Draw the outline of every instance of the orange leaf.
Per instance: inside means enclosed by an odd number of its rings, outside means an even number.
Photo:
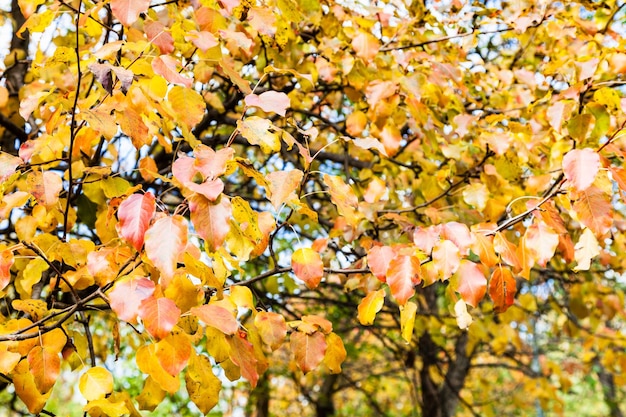
[[[463,260],[456,274],[457,278],[456,286],[455,290],[460,293],[462,298],[465,302],[473,307],[476,307],[486,293],[487,281],[483,272],[476,263],[467,260]]]
[[[14,174],[17,168],[25,162],[20,158],[12,155],[5,152],[0,152],[0,184],[7,180],[10,176]]]
[[[41,171],[32,171],[27,178],[27,182],[31,193],[38,203],[48,207],[57,203],[59,199],[59,194],[63,188],[63,183],[61,177],[52,171],[39,172]]]
[[[155,73],[160,75],[165,78],[169,83],[181,85],[185,87],[190,88],[193,82],[192,79],[182,76],[178,71],[179,62],[170,56],[166,55],[161,55],[152,59],[152,67]]]
[[[160,386],[160,388],[172,394],[176,392],[180,389],[180,379],[178,375],[173,376],[166,371],[162,366],[156,355],[157,348],[155,344],[141,346],[137,351],[136,356],[136,362],[140,370],[144,373],[150,375],[155,382]]]
[[[494,249],[506,263],[513,267],[516,271],[522,268],[520,261],[517,254],[517,249],[515,245],[506,239],[502,233],[498,232],[495,236],[493,241]]]
[[[142,302],[139,308],[139,316],[142,320],[147,331],[154,337],[158,339],[162,339],[169,335],[180,317],[181,311],[172,300],[163,297],[159,298],[152,296]]]
[[[189,311],[201,320],[206,324],[219,330],[228,335],[233,335],[237,332],[239,325],[236,319],[231,312],[224,308],[217,305],[209,304],[198,307],[194,307]]]
[[[300,332],[293,332],[290,337],[290,345],[291,349],[294,354],[297,365],[305,374],[316,368],[321,363],[324,358],[327,347],[327,343],[323,334],[319,332],[308,334]]]
[[[135,323],[139,308],[143,300],[151,296],[155,288],[155,283],[146,278],[138,278],[134,277],[125,281],[118,281],[113,288],[107,295],[111,308],[117,315],[119,319],[129,322]]]
[[[512,273],[508,268],[498,267],[493,272],[489,282],[489,294],[494,303],[494,310],[499,313],[506,311],[513,303],[516,292],[516,281]]]
[[[368,251],[367,258],[368,265],[371,271],[376,277],[376,278],[382,282],[386,282],[386,277],[390,262],[395,256],[394,250],[388,246],[374,246]]]
[[[188,336],[184,334],[173,334],[175,335],[170,335],[156,344],[156,348],[155,355],[164,370],[173,376],[178,375],[186,365],[190,357],[192,347]]]
[[[272,350],[274,350],[281,346],[287,335],[287,326],[284,317],[279,314],[271,312],[259,312],[255,317],[254,323],[263,342],[270,346]]]
[[[481,233],[474,233],[474,241],[472,245],[472,251],[478,255],[481,261],[485,266],[490,267],[495,266],[498,262],[498,257],[495,252],[492,240],[492,238],[488,237]]]
[[[254,354],[254,347],[245,337],[245,333],[239,332],[235,335],[228,339],[231,348],[229,356],[233,363],[234,363],[241,369],[241,375],[249,381],[253,388],[255,388],[259,377],[257,369],[257,360]]]
[[[371,34],[362,31],[352,39],[352,45],[358,57],[363,59],[363,61],[367,63],[373,60],[377,54],[379,50],[380,46],[379,40]]]
[[[336,374],[341,372],[341,365],[344,361],[347,355],[342,339],[335,333],[331,333],[326,336],[326,341],[327,347],[325,353],[324,360],[323,358],[324,363],[329,369],[331,373]]]
[[[527,248],[531,251],[533,257],[540,266],[545,267],[548,261],[553,257],[559,242],[559,237],[552,229],[543,222],[534,222],[526,231],[525,236]]]
[[[35,384],[38,390],[42,394],[47,393],[54,385],[60,373],[60,361],[59,354],[50,350],[44,346],[36,346],[32,348],[27,357],[31,374],[33,375]]]
[[[292,267],[294,274],[306,284],[308,288],[313,289],[318,286],[324,273],[324,267],[320,254],[309,248],[302,248],[295,251],[292,256]]]
[[[274,209],[278,211],[283,203],[298,203],[299,201],[298,197],[295,192],[299,187],[303,177],[302,171],[296,169],[288,171],[276,171],[267,175],[266,178],[269,182],[269,199]]]
[[[359,321],[362,325],[372,325],[374,321],[376,315],[382,308],[384,304],[385,290],[381,289],[377,291],[373,291],[367,294],[367,296],[363,298],[358,307],[358,313],[357,317]]]
[[[162,280],[162,285],[165,287],[174,274],[174,272],[179,254],[184,251],[187,244],[187,227],[186,220],[180,215],[162,217],[158,220],[149,228],[145,234],[145,250],[148,258],[161,273]]]
[[[581,193],[574,194],[577,198],[573,205],[573,208],[581,223],[586,226],[597,235],[605,235],[610,229],[613,223],[613,216],[611,203],[609,195],[595,186],[591,186]]]
[[[0,251],[0,292],[10,283],[11,278],[10,269],[14,262],[14,256],[12,250],[5,249]]]
[[[600,157],[598,153],[588,147],[583,149],[574,149],[567,153],[563,158],[563,169],[566,179],[571,183],[575,190],[580,192],[586,190],[594,181],[600,167]]]
[[[469,250],[473,242],[471,234],[469,228],[465,224],[457,222],[450,222],[444,224],[441,230],[441,234],[442,238],[447,239],[453,242],[459,249],[461,255],[466,257],[469,253]]]
[[[140,14],[147,11],[151,0],[111,0],[110,4],[112,13],[123,25],[128,26],[132,25],[138,18]]]
[[[150,192],[143,194],[133,194],[123,201],[118,210],[118,231],[121,237],[131,244],[139,252],[144,242],[144,236],[152,218],[155,212],[155,196]]]
[[[174,51],[174,40],[170,32],[168,32],[166,27],[162,23],[157,21],[147,20],[144,24],[144,31],[147,36],[149,41],[159,48],[160,54],[169,54]]]
[[[391,293],[400,305],[404,305],[415,293],[414,286],[421,282],[420,273],[420,263],[419,259],[413,256],[401,255],[395,258],[390,262],[387,274],[387,280]]]
[[[222,196],[217,202],[213,204],[205,197],[201,195],[194,195],[189,200],[189,207],[191,214],[191,220],[195,229],[200,237],[205,240],[208,250],[212,252],[222,245],[226,236],[230,230],[230,221],[232,210],[230,201],[226,196]]]
[[[455,244],[448,240],[444,240],[437,243],[433,249],[432,254],[432,258],[433,266],[442,280],[446,280],[456,272],[460,264],[460,257],[459,250]]]

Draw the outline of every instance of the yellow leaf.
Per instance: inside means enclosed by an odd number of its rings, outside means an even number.
[[[325,355],[323,360],[325,364],[333,374],[340,373],[342,369],[341,370],[341,365],[345,359],[347,355],[344,345],[340,337],[334,333],[329,333],[326,337],[326,343],[327,345]]]
[[[208,357],[204,355],[193,353],[190,359],[185,376],[186,388],[192,402],[200,409],[202,413],[207,414],[217,404],[221,387],[221,381],[214,375],[211,363]]]
[[[384,303],[385,293],[383,289],[379,289],[381,290],[371,292],[362,300],[358,307],[358,318],[359,322],[363,325],[371,325],[374,323],[375,317],[378,311],[382,309]]]
[[[248,287],[242,286],[233,286],[230,290],[230,300],[236,304],[238,308],[244,308],[250,310],[254,313],[256,308],[253,297],[252,293]]]
[[[201,121],[206,110],[206,104],[202,96],[191,88],[187,88],[180,86],[173,86],[168,95],[168,99],[174,110],[174,114],[177,116],[179,121],[183,123],[189,130]],[[180,111],[180,109],[184,109],[184,111]]]
[[[90,402],[103,398],[108,394],[110,394],[113,390],[113,378],[110,372],[104,368],[99,366],[91,368],[81,376],[79,383],[79,390],[85,399]]]
[[[410,301],[404,305],[400,306],[401,318],[401,330],[402,338],[408,343],[410,343],[412,338],[415,321],[417,306],[414,302]]]
[[[13,384],[17,395],[24,403],[32,414],[38,414],[43,408],[51,393],[51,390],[42,395],[37,388],[35,383],[33,374],[31,374],[28,361],[27,359],[22,359],[13,372]]]
[[[162,389],[172,394],[178,391],[180,384],[180,380],[178,375],[172,376],[162,367],[156,355],[156,344],[150,344],[152,345],[143,346],[137,351],[136,358],[136,362],[139,368],[142,372],[151,376],[159,385]]]
[[[144,384],[144,386],[140,395],[136,397],[136,399],[139,405],[140,409],[145,410],[152,411],[162,402],[165,397],[166,393],[154,379],[149,375]]]
[[[36,321],[42,318],[46,315],[48,311],[47,306],[45,301],[41,300],[36,300],[32,299],[22,300],[17,299],[12,301],[12,306],[15,310],[24,312],[30,315],[32,319]]]
[[[279,135],[277,133],[277,128],[272,124],[270,120],[264,119],[257,116],[251,116],[242,121],[237,121],[237,127],[243,137],[247,139],[250,144],[260,146],[263,153],[270,154],[270,153],[279,151],[281,146]]]
[[[101,398],[90,402],[82,409],[87,412],[91,415],[96,415],[98,416],[103,414],[109,417],[118,417],[130,413],[124,401],[114,402],[110,401],[110,399]],[[99,409],[100,413],[97,413]]]

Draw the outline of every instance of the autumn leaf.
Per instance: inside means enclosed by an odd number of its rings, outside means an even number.
[[[113,14],[123,25],[128,26],[132,25],[138,18],[141,13],[145,13],[148,9],[150,2],[149,0],[111,0],[111,10]]]
[[[402,337],[406,343],[411,343],[417,310],[418,308],[416,303],[409,301],[404,306],[400,306],[401,320],[401,333]]]
[[[134,323],[139,313],[139,308],[142,302],[153,294],[156,285],[150,280],[146,278],[139,278],[133,277],[129,279],[118,281],[113,288],[107,295],[111,309],[115,312],[119,319]]]
[[[448,240],[444,240],[437,243],[432,250],[432,257],[435,269],[442,280],[446,280],[456,272],[460,264],[459,248],[455,244]]]
[[[223,196],[215,203],[211,203],[206,197],[199,195],[193,195],[189,201],[189,207],[191,214],[191,220],[199,236],[205,240],[209,251],[214,251],[222,245],[231,227],[230,219],[232,214],[232,209],[230,201],[227,197]]]
[[[420,260],[414,256],[404,255],[399,255],[390,262],[387,274],[387,282],[392,294],[396,300],[402,307],[415,293],[414,287],[421,282],[420,271]]]
[[[298,170],[291,170],[289,171],[276,171],[269,174],[266,177],[269,183],[269,199],[274,209],[278,211],[284,203],[291,204],[298,203],[299,201],[298,197],[295,193],[299,187],[304,175],[302,171]]]
[[[342,371],[341,364],[345,361],[347,354],[342,340],[336,333],[331,333],[326,336],[326,350],[324,356],[323,362],[333,374],[337,374]]]
[[[187,227],[186,220],[180,215],[166,216],[156,221],[145,233],[145,249],[147,257],[160,271],[162,275],[162,283],[165,287],[169,281],[173,276],[179,254],[184,251],[187,244]]]
[[[586,190],[576,194],[573,208],[581,223],[590,229],[597,235],[605,235],[610,229],[613,223],[613,216],[611,210],[611,205],[609,196],[600,189],[594,186],[590,186]]]
[[[14,262],[14,256],[12,251],[7,249],[2,245],[0,245],[0,292],[11,282],[11,277],[10,270]],[[1,249],[4,247],[5,249]]]
[[[181,312],[174,302],[168,298],[162,297],[158,298],[153,296],[150,296],[142,302],[139,308],[139,316],[142,320],[147,331],[154,337],[158,339],[162,339],[168,336],[180,318]]]
[[[188,336],[184,334],[171,334],[157,343],[156,345],[155,355],[163,369],[171,375],[174,376],[178,375],[186,366],[191,354],[192,347]]]
[[[285,93],[273,91],[266,91],[259,95],[252,93],[246,96],[244,100],[247,106],[252,106],[261,108],[265,112],[274,112],[284,117],[288,108],[290,107],[290,99]]]
[[[363,298],[359,304],[358,309],[358,318],[359,322],[363,325],[373,325],[376,314],[382,309],[384,302],[385,293],[382,289],[377,291],[373,291],[367,294],[367,296]]]
[[[368,252],[368,256],[367,258],[370,269],[379,281],[386,282],[387,272],[392,259],[395,257],[395,252],[390,246],[373,246]]]
[[[460,293],[462,298],[465,302],[473,307],[477,307],[479,302],[483,299],[487,289],[487,280],[483,272],[476,263],[466,260],[462,260],[456,275],[457,278],[453,286],[456,291]]]
[[[25,162],[22,159],[16,156],[11,155],[5,152],[0,152],[0,184],[7,180],[10,176],[14,174],[17,168]]]
[[[576,191],[581,192],[586,190],[594,181],[600,167],[600,158],[599,154],[588,147],[583,149],[574,149],[567,153],[563,158],[563,170],[566,178],[572,185]]]
[[[352,46],[355,51],[357,56],[361,58],[366,62],[371,61],[377,55],[380,45],[379,40],[371,34],[364,32],[360,32],[352,39]]]
[[[600,254],[600,247],[596,238],[592,231],[588,228],[585,227],[574,248],[575,250],[575,259],[577,263],[575,270],[579,271],[584,270],[589,270],[592,259]]]
[[[152,67],[155,73],[159,74],[169,82],[173,84],[177,84],[185,87],[190,88],[192,84],[192,79],[182,76],[178,71],[178,67],[180,63],[170,56],[166,55],[162,55],[155,57],[152,61]]]
[[[213,368],[208,357],[202,354],[198,354],[192,351],[185,376],[186,387],[190,400],[199,408],[202,413],[206,414],[217,405],[219,399],[219,395],[222,385],[220,379],[214,375]]]
[[[504,267],[496,267],[494,270],[489,281],[489,294],[494,304],[494,310],[499,313],[506,311],[514,302],[514,298],[516,293],[516,282],[510,270]]]
[[[468,312],[466,303],[463,299],[459,299],[455,304],[454,309],[457,323],[458,327],[462,330],[466,329],[472,324],[473,320],[471,316]]]
[[[143,244],[145,235],[156,208],[154,195],[150,192],[143,194],[133,194],[123,201],[118,210],[118,219],[119,217],[118,230],[120,236],[133,246],[139,252]]]
[[[296,362],[299,368],[306,374],[316,368],[323,361],[327,347],[325,336],[319,332],[308,334],[300,332],[293,332],[290,337],[290,347],[295,357]]]
[[[190,312],[201,320],[206,324],[219,330],[228,335],[233,335],[239,330],[239,325],[236,319],[231,312],[224,308],[217,305],[208,304],[199,307],[195,307],[190,310]]]
[[[269,120],[261,118],[257,116],[249,116],[245,120],[237,122],[237,127],[243,137],[252,145],[258,145],[264,153],[268,154],[280,150],[280,139],[276,128]]]
[[[545,267],[548,261],[552,259],[559,243],[559,237],[552,229],[543,222],[535,222],[526,231],[525,237],[527,249],[532,252],[533,257],[540,266]]]
[[[254,347],[246,338],[244,333],[239,332],[228,339],[231,348],[229,356],[232,361],[240,368],[242,376],[248,380],[253,388],[256,386],[259,376],[257,369],[257,360],[254,354]]]
[[[88,401],[96,400],[104,397],[113,391],[113,377],[108,370],[100,366],[96,366],[89,369],[82,375],[79,381],[79,389],[84,398]]]
[[[293,253],[291,258],[293,272],[300,280],[304,281],[308,288],[313,289],[318,286],[324,274],[324,266],[320,255],[316,252],[309,248],[300,248]]]
[[[254,321],[256,327],[264,343],[270,346],[271,350],[275,350],[283,344],[287,334],[287,326],[284,317],[278,313],[270,312],[263,312],[263,311],[256,314]]]
[[[32,373],[37,390],[42,394],[45,394],[51,390],[59,376],[61,363],[58,352],[51,351],[51,350],[44,346],[36,346],[29,352],[27,357],[30,371]]]

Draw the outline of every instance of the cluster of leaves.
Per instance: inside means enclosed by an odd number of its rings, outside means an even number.
[[[454,1],[452,8],[419,2],[366,9],[349,2],[197,0],[159,3],[148,0],[73,1],[17,0],[13,10],[16,42],[47,31],[53,42],[11,51],[0,96],[2,147],[0,154],[0,294],[5,298],[0,325],[0,373],[32,413],[42,412],[64,364],[81,375],[79,387],[90,415],[139,415],[137,409],[152,410],[184,383],[190,399],[205,414],[217,405],[222,384],[213,368],[232,382],[242,377],[254,388],[277,357],[293,364],[289,372],[339,374],[351,344],[360,340],[353,327],[374,326],[364,341],[383,359],[391,349],[403,365],[421,363],[419,377],[424,415],[451,415],[460,401],[472,411],[473,399],[460,396],[471,367],[495,365],[523,372],[523,383],[543,392],[556,365],[538,369],[539,351],[530,347],[538,320],[546,327],[567,324],[570,337],[583,337],[588,355],[583,362],[613,377],[626,357],[617,353],[625,340],[610,321],[623,318],[623,293],[616,278],[623,269],[623,198],[626,187],[622,86],[626,60],[617,22],[625,6],[602,1],[587,10],[577,3],[508,6],[500,13],[479,2]],[[147,377],[137,398],[115,388],[114,376],[103,364],[127,346],[133,346],[135,365]],[[141,337],[122,339],[120,325],[132,327]],[[109,342],[93,334],[104,329],[114,337]],[[493,363],[511,348],[516,352],[503,362]],[[559,371],[561,387],[567,385],[567,376]],[[368,372],[351,368],[354,378]]]

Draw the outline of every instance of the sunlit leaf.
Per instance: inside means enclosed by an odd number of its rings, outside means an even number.
[[[402,307],[415,293],[414,287],[421,282],[420,271],[420,263],[419,259],[413,256],[405,255],[396,256],[390,263],[387,273],[387,282],[392,294],[396,300]]]
[[[96,400],[104,397],[113,391],[113,377],[108,370],[100,366],[96,366],[87,370],[81,377],[79,383],[79,389],[84,398],[88,401]]]
[[[60,358],[58,353],[50,350],[44,346],[35,346],[28,354],[28,361],[30,372],[32,373],[36,387],[41,394],[47,393],[54,385],[60,374]]]
[[[590,229],[597,235],[603,235],[607,233],[613,224],[613,217],[611,209],[611,204],[609,195],[595,186],[591,186],[584,191],[576,194],[576,200],[574,201],[573,208],[581,223]]]
[[[117,282],[111,291],[107,294],[111,308],[117,315],[119,319],[134,323],[139,312],[139,308],[142,302],[153,294],[156,285],[150,280],[146,278],[131,278],[127,280]]]
[[[215,377],[209,358],[204,355],[193,352],[190,358],[185,377],[186,387],[190,400],[199,408],[202,413],[206,414],[217,405],[222,384],[219,378]]]
[[[199,236],[204,239],[210,251],[214,251],[222,245],[231,226],[230,220],[232,213],[232,208],[228,197],[222,196],[216,203],[212,203],[203,196],[199,195],[195,195],[190,198],[189,207],[191,214],[191,220]]]
[[[244,333],[238,333],[228,339],[231,348],[229,356],[232,361],[241,369],[241,375],[249,381],[252,387],[256,386],[259,376],[257,369],[257,360],[254,354],[254,350],[253,346],[246,338]]]
[[[376,314],[383,308],[384,302],[385,293],[382,289],[377,291],[373,291],[367,294],[367,296],[363,298],[359,304],[358,309],[358,315],[357,315],[359,322],[363,325],[373,325]]]
[[[466,260],[462,260],[456,275],[457,281],[453,287],[456,291],[460,293],[462,298],[465,302],[475,308],[483,298],[487,289],[487,280],[484,273],[476,263]]]
[[[324,358],[327,347],[325,336],[319,332],[308,334],[300,332],[293,332],[290,337],[290,346],[298,366],[305,374],[315,369],[321,363]]]
[[[139,308],[139,315],[149,333],[154,337],[158,339],[162,339],[168,336],[178,321],[181,311],[172,300],[163,297],[159,298],[151,296],[142,302]]]
[[[236,319],[231,312],[224,308],[217,305],[208,304],[200,307],[195,307],[190,310],[191,314],[196,316],[206,324],[219,330],[229,335],[233,335],[237,332],[239,325]]]
[[[242,121],[238,121],[237,126],[243,137],[247,139],[250,144],[260,146],[262,151],[268,154],[280,150],[280,139],[276,129],[270,121],[256,116],[251,116]]]
[[[123,201],[118,210],[118,215],[119,221],[118,226],[120,236],[128,242],[139,252],[144,242],[144,236],[152,218],[155,212],[155,198],[153,194],[149,192],[144,194],[133,194]]]
[[[598,153],[589,148],[575,149],[567,153],[563,158],[563,168],[565,176],[576,190],[581,192],[587,189],[593,183],[600,166],[600,157]]]
[[[588,228],[585,227],[575,246],[575,259],[577,263],[575,270],[579,271],[582,270],[589,270],[592,259],[600,254],[600,247],[596,238],[592,231]]]
[[[309,248],[300,248],[293,253],[291,261],[294,274],[306,284],[308,288],[313,289],[318,286],[324,274],[324,266],[320,255],[316,252]]]
[[[285,116],[286,111],[290,106],[290,99],[285,93],[273,91],[267,91],[258,95],[254,93],[247,95],[244,100],[247,106],[253,106],[261,108],[264,112],[274,112],[282,116]]]
[[[161,283],[165,286],[169,279],[173,276],[179,254],[184,250],[187,244],[187,224],[185,219],[179,215],[163,217],[156,221],[145,233],[145,247],[146,255],[150,260],[160,271],[163,277],[166,281]]]
[[[402,337],[406,343],[411,343],[417,310],[418,308],[416,303],[409,301],[404,306],[400,306],[401,320],[401,333]]]
[[[496,267],[494,270],[489,281],[489,294],[494,304],[494,310],[497,312],[504,312],[514,303],[514,299],[516,292],[516,282],[510,270],[504,267]]]
[[[271,312],[263,312],[263,311],[256,314],[254,321],[255,325],[264,343],[270,346],[271,350],[275,350],[282,345],[285,340],[287,333],[287,327],[284,316]]]
[[[140,13],[146,12],[149,6],[150,2],[149,0],[111,0],[111,10],[113,14],[120,22],[126,26],[132,25],[138,18]]]
[[[323,361],[330,371],[335,374],[342,372],[341,365],[345,360],[347,355],[342,339],[335,333],[331,333],[326,336],[326,345],[327,345]]]

